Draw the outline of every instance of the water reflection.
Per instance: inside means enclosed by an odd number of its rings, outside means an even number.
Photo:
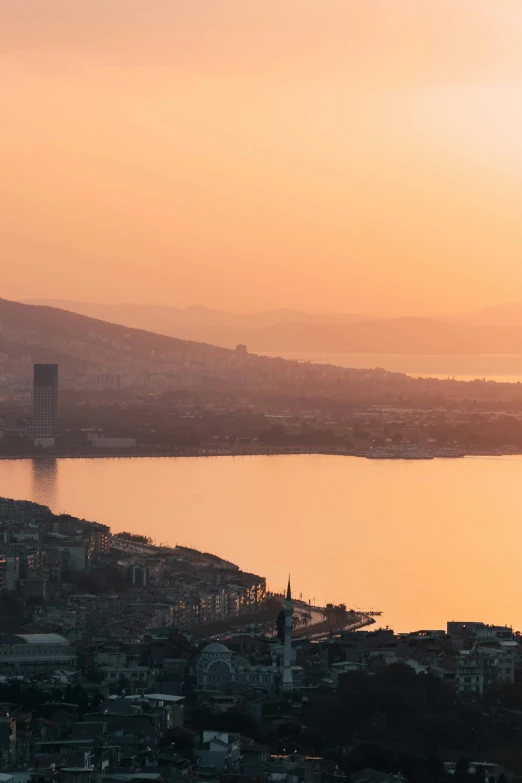
[[[58,477],[58,460],[54,457],[32,459],[32,499],[36,502],[51,507],[54,511],[56,507]]]
[[[265,575],[271,589],[281,588],[282,575],[291,572],[295,591],[320,603],[344,603],[354,608],[383,610],[386,623],[400,631],[422,628],[443,629],[446,621],[475,619],[522,628],[522,606],[520,601],[521,501],[522,457],[445,459],[427,461],[373,460],[321,455],[283,456],[144,459],[76,459],[0,460],[0,495],[34,500],[79,517],[108,524],[115,533],[124,530],[149,535],[154,539],[212,552],[240,565],[244,570]]]

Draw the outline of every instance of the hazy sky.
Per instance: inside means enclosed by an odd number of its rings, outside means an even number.
[[[467,310],[502,301],[522,300],[522,0],[0,0],[0,99],[3,110],[0,155],[0,295],[11,298],[50,297],[105,301],[142,301],[183,306],[197,303],[239,310],[286,306],[308,309],[417,314]]]

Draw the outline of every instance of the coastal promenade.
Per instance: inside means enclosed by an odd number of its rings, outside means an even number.
[[[302,600],[293,599],[294,626],[293,635],[296,639],[304,637],[315,640],[326,638],[334,634],[365,627],[375,623],[375,619],[368,613],[358,611],[350,612],[330,612],[326,607],[314,606]],[[274,593],[273,597],[278,599],[284,606],[284,595]]]
[[[320,455],[354,457],[376,460],[406,460],[457,459],[467,457],[491,457],[512,456],[522,452],[502,448],[492,449],[484,449],[476,448],[464,450],[438,449],[424,449],[410,453],[406,450],[397,451],[389,450],[375,451],[346,449],[341,447],[285,447],[227,449],[213,448],[178,448],[166,450],[139,448],[134,449],[106,450],[94,452],[90,450],[72,452],[67,450],[61,451],[52,449],[12,454],[0,454],[0,460],[12,461],[19,460],[72,459],[134,459],[147,458],[166,459],[175,457],[190,458],[249,456],[309,455]]]
[[[328,616],[328,611],[325,607],[313,606],[302,600],[294,600],[293,606],[295,623],[294,636],[299,637],[305,637],[316,640],[344,630],[353,630],[373,624],[375,620],[368,614],[358,612],[354,613],[347,613],[346,618],[339,615]],[[123,553],[144,556],[151,556],[163,553],[190,555],[201,563],[207,561],[209,565],[214,564],[221,568],[228,568],[239,572],[239,566],[210,554],[192,551],[183,547],[173,547],[140,542],[119,536],[111,536],[111,546]],[[229,618],[228,624],[230,628],[244,625],[261,625],[266,633],[275,635],[274,619],[277,613],[270,613],[270,620],[266,620],[266,614],[264,607],[259,609],[257,613],[251,611]],[[271,597],[279,601],[282,609],[284,605],[284,596],[273,593]],[[205,631],[204,624],[199,628],[199,633]]]
[[[341,622],[336,622],[330,618],[326,618],[323,613],[321,620],[310,624],[308,626],[295,629],[293,636],[297,638],[305,637],[311,640],[317,641],[325,639],[345,631],[353,631],[375,624],[375,619],[369,615],[360,613],[355,614]],[[320,613],[321,609],[316,611]]]

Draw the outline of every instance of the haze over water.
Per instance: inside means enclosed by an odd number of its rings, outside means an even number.
[[[425,377],[441,379],[454,378],[455,380],[468,381],[479,379],[504,383],[509,382],[513,383],[522,382],[522,355],[508,354],[485,354],[481,355],[413,354],[405,353],[397,354],[317,352],[284,352],[264,354],[302,362],[327,363],[343,367],[358,369],[369,369],[380,368],[393,372],[403,373],[415,377]]]
[[[281,588],[289,571],[297,594],[324,601],[344,602],[351,607],[383,610],[383,622],[400,631],[422,628],[442,628],[449,619],[507,623],[522,629],[519,576],[522,529],[520,525],[522,458],[473,458],[409,462],[312,455],[223,458],[178,458],[21,460],[0,462],[0,495],[35,500],[58,511],[109,524],[114,532],[126,530],[151,536],[158,543],[183,544],[214,553],[237,563],[240,567],[266,576],[271,589]]]

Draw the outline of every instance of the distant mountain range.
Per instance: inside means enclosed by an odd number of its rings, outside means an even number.
[[[329,314],[314,314],[288,309],[276,309],[250,314],[240,314],[198,306],[183,308],[143,304],[105,304],[55,299],[24,299],[25,304],[42,305],[73,311],[80,314],[151,331],[163,331],[179,328],[200,328],[209,327],[254,329],[261,329],[281,324],[295,323],[318,324],[326,325],[347,323],[368,320],[367,316],[349,313]]]
[[[522,327],[522,303],[503,303],[479,310],[470,314],[459,315],[447,320],[473,325],[488,326],[501,326]]]
[[[355,313],[314,314],[284,309],[272,310],[251,314],[238,314],[196,306],[182,309],[153,305],[119,304],[101,304],[60,300],[26,300],[30,304],[45,305],[137,329],[151,331],[172,337],[229,348],[243,342],[251,352],[310,352],[454,354],[522,354],[522,303],[502,304],[465,315],[447,316],[443,318],[416,318],[374,319]]]

